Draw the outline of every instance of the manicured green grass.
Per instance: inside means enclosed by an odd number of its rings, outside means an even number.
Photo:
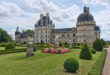
[[[5,47],[0,47],[0,50],[5,50]]]
[[[93,54],[93,59],[91,60],[85,60],[79,59],[79,56],[80,50],[73,50],[73,51],[68,53],[62,54],[52,54],[42,53],[39,51],[35,52],[35,56],[28,58],[25,56],[27,54],[24,52],[20,53],[8,54],[4,55],[0,55],[0,75],[87,75],[88,73],[91,69],[94,63],[97,59],[100,54],[100,52],[98,52],[95,54]],[[79,64],[80,68],[79,66],[79,72],[74,74],[72,73],[70,73],[64,72],[63,65],[64,61],[68,58],[71,58],[72,57],[76,58],[79,62],[80,66]]]

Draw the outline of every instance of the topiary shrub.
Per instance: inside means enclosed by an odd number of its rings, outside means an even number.
[[[96,50],[95,49],[91,49],[91,53],[94,54],[96,54]]]
[[[88,44],[84,44],[80,53],[80,59],[84,59],[91,60],[92,59],[92,55],[87,45]]]
[[[96,39],[94,43],[93,44],[93,49],[96,49],[96,51],[102,51],[103,49],[103,45],[100,39]]]
[[[79,67],[79,63],[76,59],[72,58],[70,58],[65,61],[64,62],[64,69],[69,72],[76,72],[77,71]]]
[[[63,46],[64,45],[60,42],[59,41],[59,46]]]
[[[61,52],[61,50],[58,50],[58,54],[62,53]]]
[[[10,43],[6,45],[5,49],[15,49],[15,44],[11,43]]]

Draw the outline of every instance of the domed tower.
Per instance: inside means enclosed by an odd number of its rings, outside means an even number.
[[[16,28],[15,37],[15,41],[18,42],[19,42],[21,32],[20,34],[19,29],[19,27]]]
[[[89,7],[84,7],[84,12],[78,16],[77,23],[76,22],[77,32],[77,43],[88,43],[92,44],[94,42],[95,38],[94,29],[96,25],[96,22],[94,21],[94,17],[90,14],[89,9]]]

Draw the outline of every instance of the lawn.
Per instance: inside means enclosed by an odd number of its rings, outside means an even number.
[[[79,59],[79,56],[80,50],[75,49],[77,50],[72,50],[72,52],[67,53],[63,54],[59,55],[61,54],[54,54],[42,53],[39,51],[35,52],[35,56],[28,58],[25,57],[26,53],[25,52],[19,53],[10,54],[0,55],[0,75],[87,75],[88,71],[91,71],[89,70],[93,67],[92,66],[100,54],[100,52],[97,52],[97,54],[93,55],[93,60],[83,60]],[[71,58],[72,57],[76,58],[79,61],[80,65],[79,69],[79,73],[76,74],[64,72],[63,68],[63,64],[64,62],[67,58]]]

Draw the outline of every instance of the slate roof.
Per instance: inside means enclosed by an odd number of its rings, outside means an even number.
[[[93,16],[89,13],[83,13],[79,15],[77,21],[77,22],[81,22],[90,21],[94,21],[94,20]]]
[[[100,27],[99,26],[95,26],[94,30],[95,28],[95,31],[100,31]]]
[[[78,16],[77,22],[81,22],[90,21],[94,21],[94,17],[93,17],[91,13],[90,15],[89,8],[89,7],[84,7],[84,12]]]
[[[25,38],[29,35],[34,35],[34,32],[23,32],[20,36],[20,38]]]
[[[56,33],[69,32],[75,32],[77,30],[74,28],[75,29],[71,28],[65,28],[63,29],[54,29],[53,28],[52,33]]]
[[[49,24],[52,22],[48,16],[48,18],[45,16],[43,16],[43,26],[47,26],[45,25]],[[41,19],[34,25],[37,26],[42,26],[41,23]],[[46,24],[46,21],[48,21],[48,23]],[[50,22],[50,23],[49,23],[49,22]]]

